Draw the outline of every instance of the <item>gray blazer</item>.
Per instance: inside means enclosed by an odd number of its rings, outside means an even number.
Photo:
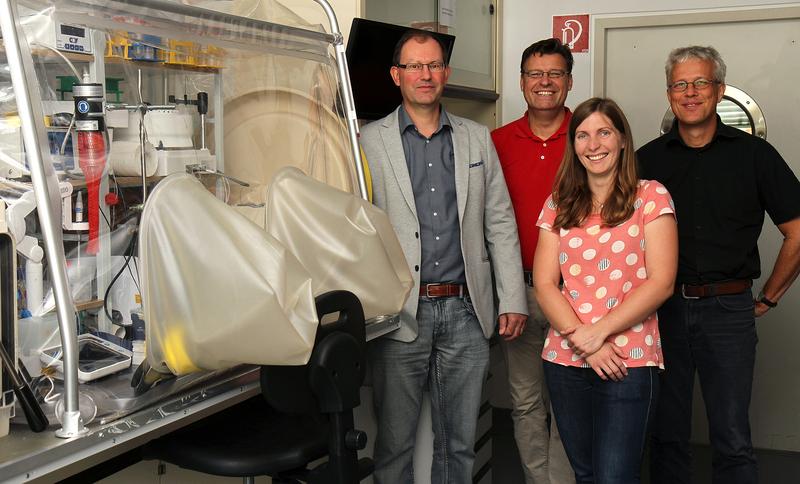
[[[461,244],[468,290],[484,333],[487,339],[494,333],[497,314],[510,312],[528,314],[516,222],[501,167],[487,128],[472,121],[447,113],[452,125],[455,168],[455,180],[461,236]],[[415,235],[420,230],[415,201],[399,130],[398,109],[384,118],[367,125],[361,131],[360,139],[371,173],[374,204],[386,211],[396,232],[414,278],[415,285],[401,313],[401,327],[387,336],[392,339],[407,342],[415,340],[418,333],[417,313],[421,254],[420,239]],[[498,303],[497,313],[494,304],[493,279],[495,284]]]

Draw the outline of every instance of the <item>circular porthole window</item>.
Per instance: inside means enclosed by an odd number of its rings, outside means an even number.
[[[717,111],[723,123],[759,137],[766,139],[767,135],[766,122],[761,109],[752,97],[740,89],[727,84],[722,101],[717,106]],[[674,119],[673,111],[669,107],[662,120],[660,131],[663,135],[671,129]]]

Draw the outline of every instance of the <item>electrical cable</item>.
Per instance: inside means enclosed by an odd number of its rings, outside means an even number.
[[[136,258],[135,257],[133,261],[134,263],[134,268],[136,272],[136,275],[134,279],[134,282],[139,292],[139,294],[141,294],[141,290],[139,286],[140,274],[139,275],[138,263]],[[133,274],[130,275],[133,277]]]
[[[73,63],[60,51],[52,46],[38,43],[32,43],[32,45],[48,49],[58,55],[70,68],[78,81],[81,82],[82,78]],[[68,139],[69,140],[71,131],[74,125],[75,115],[74,107],[73,109],[72,116],[64,138],[62,141],[58,154],[63,156]]]
[[[114,319],[108,308],[109,295],[111,290],[115,283],[127,268],[140,294],[141,293],[138,278],[134,276],[130,268],[130,262],[132,258],[134,261],[134,266],[136,263],[134,253],[137,240],[135,232],[123,254],[125,258],[123,265],[113,278],[107,287],[103,299],[103,309],[106,316],[110,321],[116,324]],[[110,223],[105,214],[101,211],[102,216],[110,228]],[[138,273],[138,266],[137,268],[137,275]]]
[[[133,282],[140,294],[141,292],[139,280],[140,278],[138,269],[138,265],[134,256],[136,245],[138,241],[134,229],[134,233],[131,239],[123,253],[124,258],[124,262],[107,287],[103,299],[103,309],[106,316],[112,323],[117,324],[112,313],[109,312],[108,305],[109,295],[111,289],[126,269],[130,275]],[[108,218],[104,212],[99,211],[110,230],[111,224]],[[134,260],[134,265],[135,275],[130,266],[130,260]],[[80,312],[78,315],[80,319]]]
[[[110,321],[114,322],[114,318],[112,316],[109,312],[108,307],[108,301],[110,292],[113,286],[117,280],[124,272],[133,257],[132,250],[135,243],[136,239],[134,236],[125,252],[132,252],[126,255],[123,265],[111,281],[106,289],[103,299],[103,308],[106,316]]]

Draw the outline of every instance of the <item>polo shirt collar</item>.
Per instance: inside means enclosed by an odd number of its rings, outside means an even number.
[[[716,114],[717,124],[713,138],[706,146],[711,145],[718,137],[727,138],[736,138],[741,136],[745,133],[740,130],[724,124],[721,120],[720,116]],[[678,130],[678,120],[675,119],[670,130],[664,136],[666,143],[678,143],[686,147],[686,145],[680,136]]]
[[[533,133],[528,122],[528,112],[526,111],[521,118],[514,122],[517,128],[516,135],[523,138],[531,138],[544,141]],[[572,114],[570,110],[566,106],[564,107],[565,115],[561,124],[556,132],[547,139],[554,139],[568,134],[568,129]]]
[[[405,133],[409,127],[416,127],[401,103],[398,112],[398,124],[401,133]],[[452,130],[452,125],[443,106],[440,105],[440,112],[439,125],[434,133],[438,133],[445,125]]]

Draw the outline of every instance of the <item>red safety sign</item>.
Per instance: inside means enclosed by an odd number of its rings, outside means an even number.
[[[561,40],[563,44],[567,45],[573,53],[589,53],[589,14],[580,14],[577,15],[553,16],[553,37]]]

